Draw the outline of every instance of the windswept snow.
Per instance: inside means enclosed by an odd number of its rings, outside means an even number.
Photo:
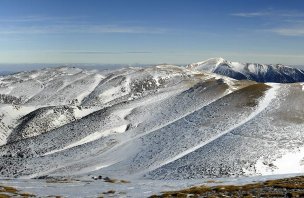
[[[286,174],[299,173],[303,173],[304,171],[304,147],[300,148],[299,148],[292,151],[288,151],[282,155],[282,156],[271,163],[271,166],[265,164],[263,159],[258,160],[256,166],[258,174],[259,173],[263,175],[269,175]]]
[[[64,148],[45,153],[44,155],[47,155],[62,151],[67,149],[71,148],[97,140],[101,138],[102,137],[108,136],[112,134],[118,133],[122,133],[125,132],[127,125],[121,125],[121,126],[114,128],[110,129],[100,132],[96,132],[87,136],[84,138],[65,147]]]
[[[255,111],[254,111],[247,117],[241,122],[238,123],[230,128],[215,136],[206,141],[200,143],[180,153],[172,158],[169,159],[159,164],[158,167],[153,167],[153,169],[152,170],[170,163],[188,154],[193,152],[207,144],[230,132],[235,129],[252,119],[264,110],[276,96],[276,91],[279,87],[279,85],[275,84],[271,84],[272,87],[267,91],[264,97],[259,103]]]
[[[94,141],[102,137],[107,136],[114,133],[121,133],[125,132],[127,125],[121,125],[121,126],[114,128],[110,129],[100,132],[96,132],[87,136],[79,141],[75,142],[76,143],[71,144],[63,149],[63,150],[77,146],[90,142]]]
[[[6,144],[8,138],[11,133],[13,128],[17,125],[17,120],[21,118],[23,116],[35,110],[35,107],[25,106],[19,107],[11,105],[1,105],[0,103],[0,146]]]
[[[0,175],[4,177],[24,177],[85,175],[89,174],[104,175],[118,178],[126,176],[130,179],[198,179],[208,177],[220,177],[303,172],[302,166],[304,142],[303,83],[286,84],[272,83],[259,83],[252,81],[288,82],[299,81],[301,76],[300,71],[280,65],[267,65],[230,62],[220,58],[215,58],[182,67],[171,65],[160,65],[143,68],[135,67],[106,72],[88,71],[82,69],[65,67],[51,68],[0,77]],[[291,160],[295,165],[286,164]]]
[[[192,68],[196,70],[203,70],[207,72],[214,72],[217,68],[220,65],[226,62],[223,58],[211,58],[205,61],[194,63],[187,66],[188,68]]]
[[[87,107],[85,108],[75,108],[74,110],[74,114],[76,119],[79,119],[88,115],[100,109],[97,107],[98,108],[94,107]]]

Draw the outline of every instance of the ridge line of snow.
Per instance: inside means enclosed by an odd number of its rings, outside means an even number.
[[[218,63],[221,62],[227,61],[221,57],[213,57],[215,58],[210,58],[206,60],[194,63],[190,64],[191,65],[199,64],[197,65],[205,63],[212,60],[218,60],[216,65],[220,64]]]
[[[81,100],[80,105],[84,105],[83,104],[88,97],[92,94],[93,94],[93,93],[97,88],[98,87],[101,85],[106,83],[114,78],[121,76],[123,75],[121,74],[114,74],[116,73],[112,74],[111,76],[111,74],[107,76],[104,77],[106,78],[101,79],[99,82],[89,94],[83,98],[82,97],[82,102]]]
[[[88,76],[90,76],[86,74],[86,76],[80,78],[72,81],[57,90],[56,91],[55,93],[46,99],[50,99],[55,96],[55,94],[59,92],[61,90],[77,81],[82,79]],[[45,90],[46,86],[43,86],[43,87],[40,91],[33,95],[24,102],[24,104],[26,104],[33,98]],[[35,80],[42,85],[44,84],[40,82],[42,81],[37,80],[34,78],[31,79]],[[78,73],[71,75],[72,76],[76,75],[82,72],[78,72]],[[47,83],[48,84],[50,81],[47,82]]]
[[[85,73],[85,76],[79,78],[71,81],[66,84],[62,87],[57,90],[56,89],[56,93],[57,93],[62,90],[66,88],[68,86],[74,83],[87,77],[91,75]],[[75,76],[79,74],[81,74],[81,72],[79,72],[77,73],[69,76]]]
[[[219,138],[224,135],[241,126],[249,121],[255,117],[265,109],[276,96],[276,92],[280,85],[271,83],[265,83],[273,88],[268,89],[262,100],[259,104],[257,109],[253,112],[245,119],[241,122],[221,133],[212,138],[207,141],[202,142],[202,143],[195,146],[180,153],[174,157],[165,161],[162,163],[156,166],[149,168],[143,172],[148,172],[156,169],[170,163],[183,157],[190,153],[195,151],[202,147]]]
[[[85,144],[89,142],[91,142],[101,138],[102,137],[106,136],[112,132],[114,131],[117,133],[121,133],[125,132],[125,130],[127,126],[126,124],[120,126],[112,128],[99,132],[98,131],[89,135],[88,135],[81,139],[66,146],[61,149],[58,149],[50,151],[42,155],[44,156],[59,152],[64,150],[72,148],[80,145]]]
[[[218,100],[227,95],[229,94],[227,93],[223,93],[223,95],[218,98],[214,99],[203,105],[193,111],[187,113],[169,122],[157,127],[153,129],[137,135],[130,138],[125,141],[121,142],[120,142],[111,148],[102,153],[102,155],[106,155],[112,152],[115,152],[119,147],[123,146],[128,143],[132,141],[136,140],[144,136],[153,132],[169,125],[181,119],[182,119],[188,115]],[[120,161],[118,161],[114,162],[110,163],[112,164],[100,165],[100,169],[105,168],[118,162]],[[56,170],[58,168],[52,169],[54,170],[44,172],[44,174],[47,174],[49,172]],[[77,163],[78,162],[74,162],[70,164],[69,165]],[[66,163],[65,167],[67,165]],[[63,167],[62,165],[61,169]],[[205,78],[208,79],[210,78]],[[50,152],[52,152],[51,150]],[[44,155],[46,155],[45,153]]]
[[[206,104],[193,111],[187,113],[171,121],[157,127],[152,129],[152,130],[147,131],[133,137],[127,140],[116,145],[110,149],[103,153],[105,154],[113,150],[114,149],[118,148],[118,147],[123,145],[131,141],[135,140],[151,133],[167,126],[181,119],[182,119],[188,115],[195,112],[204,107],[218,100],[228,94],[224,94],[223,96],[214,100],[213,100]]]
[[[94,76],[95,80],[94,84],[93,82],[92,84],[88,89],[77,96],[77,98],[80,104],[81,104],[84,99],[93,92],[102,80],[104,79],[102,75],[98,74],[91,74]]]
[[[49,174],[51,172],[61,168],[75,164],[77,164],[79,161],[74,162],[66,164],[63,165],[47,171],[41,172],[38,174],[33,174],[22,178],[31,178],[39,176],[37,175],[42,175]],[[98,170],[104,168],[105,168],[112,165],[116,163],[117,162],[113,162],[108,164],[99,165],[98,168],[93,168],[94,170]],[[121,144],[115,146],[124,146],[124,144],[130,142],[128,141],[137,140],[135,139],[139,138],[143,136],[137,137],[137,136],[131,139],[121,143]],[[50,151],[50,152],[43,154],[43,156],[48,154],[52,154],[57,152],[58,151],[54,152]],[[108,149],[110,150],[114,149],[117,147],[113,148],[115,147]],[[88,159],[96,158],[95,157],[95,156],[92,157]],[[62,149],[56,149],[62,151],[64,150]],[[131,108],[129,108],[129,111],[131,111]],[[107,151],[102,154],[109,152]],[[147,104],[147,101],[144,102]],[[152,133],[154,131],[153,129]],[[83,160],[82,158],[81,161]],[[139,104],[138,106],[140,106]]]

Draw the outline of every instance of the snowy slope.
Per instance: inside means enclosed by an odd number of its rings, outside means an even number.
[[[205,61],[200,62],[191,64],[186,67],[190,69],[197,71],[202,71],[211,72],[230,77],[236,79],[241,80],[245,79],[252,80],[259,82],[272,82],[283,83],[304,82],[304,71],[299,69],[286,66],[279,64],[275,65],[271,65],[252,63],[246,63],[232,62],[225,60],[222,58],[212,58]]]
[[[0,110],[0,177],[20,177],[31,178],[48,175],[59,176],[98,174],[120,177],[128,175],[129,178],[178,179],[251,175],[265,175],[277,173],[296,173],[304,171],[302,165],[304,142],[304,135],[303,85],[299,83],[291,84],[266,84],[245,80],[237,80],[215,73],[224,65],[244,75],[244,64],[227,62],[223,59],[210,59],[210,60],[188,66],[188,68],[171,65],[164,65],[142,68],[126,68],[107,73],[64,67],[45,69],[0,77]],[[295,166],[289,166],[285,164],[292,154]],[[248,69],[257,74],[256,68],[248,65]]]

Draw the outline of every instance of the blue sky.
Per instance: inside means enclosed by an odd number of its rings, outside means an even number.
[[[195,62],[213,57],[222,57],[229,60],[248,62],[295,64],[304,64],[304,1],[300,0],[285,1],[277,0],[148,0],[0,0],[0,63],[116,63],[120,64],[149,63],[174,63],[179,64]]]

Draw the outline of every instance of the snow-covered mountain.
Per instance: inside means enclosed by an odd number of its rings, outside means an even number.
[[[230,77],[235,79],[242,80],[246,79],[255,81],[260,82],[270,82],[285,83],[304,82],[304,71],[299,69],[286,66],[279,64],[275,65],[271,65],[252,63],[246,63],[232,62],[225,60],[222,58],[212,58],[205,61],[200,62],[191,64],[186,67],[192,70],[211,72]]]
[[[118,177],[165,179],[177,179],[250,175],[262,175],[284,173],[303,172],[304,142],[304,94],[303,83],[285,84],[259,83],[247,80],[237,80],[214,73],[214,69],[226,64],[236,69],[237,64],[231,64],[221,59],[212,59],[205,62],[190,65],[188,68],[171,65],[163,65],[141,68],[140,67],[119,69],[112,72],[90,71],[76,68],[62,67],[45,69],[0,77],[0,177],[25,177],[83,175],[88,173]],[[239,71],[243,71],[243,65],[239,63]]]

